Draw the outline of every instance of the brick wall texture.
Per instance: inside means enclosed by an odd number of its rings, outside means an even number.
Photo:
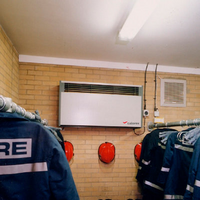
[[[140,142],[148,131],[147,127],[144,134],[138,136],[137,134],[143,133],[143,129],[131,130],[133,129],[113,128],[74,128],[65,128],[62,132],[64,138],[72,143],[74,147],[74,156],[70,163],[70,165],[73,175],[81,200],[96,200],[109,198],[113,200],[121,200],[141,198],[140,190],[135,178],[137,171],[138,165],[134,157],[134,148],[136,144]],[[42,118],[48,120],[50,126],[58,126],[59,80],[101,83],[125,84],[138,85],[144,85],[144,72],[140,71],[84,67],[57,65],[50,65],[30,63],[19,63],[19,69],[15,65],[10,67],[4,74],[12,74],[13,71],[16,71],[16,77],[19,77],[19,91],[16,89],[16,95],[12,95],[12,88],[8,80],[0,81],[1,87],[0,93],[9,96],[19,96],[19,100],[18,104],[27,110],[32,112],[38,110]],[[157,72],[157,105],[161,117],[164,117],[165,122],[177,121],[182,120],[199,118],[200,112],[200,75],[164,73]],[[187,106],[182,108],[164,107],[160,106],[160,78],[165,78],[184,79],[187,83]],[[154,81],[155,77],[153,72],[147,72],[147,79],[146,94],[147,104],[147,108],[150,112],[146,120],[146,127],[149,121],[153,121],[154,101],[154,89],[155,85]],[[116,150],[116,156],[114,161],[108,165],[100,162],[98,158],[98,146],[105,141],[114,143]],[[0,60],[0,67],[6,70],[1,57]],[[8,87],[11,92],[7,93],[2,88]],[[0,36],[2,38],[2,33]]]
[[[17,52],[12,43],[6,34],[1,26],[0,27],[0,94],[11,98],[16,102],[18,102],[18,98],[19,80],[19,56]]]

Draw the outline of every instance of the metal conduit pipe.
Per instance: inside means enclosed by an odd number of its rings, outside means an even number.
[[[187,120],[183,120],[175,122],[160,123],[156,124],[155,124],[151,122],[148,123],[148,131],[150,131],[154,128],[167,127],[182,126],[199,126],[200,124],[200,120],[198,117],[197,119],[189,120],[191,119]]]

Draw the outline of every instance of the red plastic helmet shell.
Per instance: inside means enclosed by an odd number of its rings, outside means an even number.
[[[137,162],[141,161],[140,160],[141,153],[142,147],[142,143],[143,142],[139,143],[135,146],[134,151],[134,155]]]
[[[74,155],[74,151],[73,153],[74,149],[72,143],[68,141],[65,141],[64,144],[65,150],[65,154],[68,161],[69,163],[70,161]]]
[[[115,156],[115,147],[112,143],[106,142],[104,143],[102,143],[99,147],[98,151],[99,159],[103,162],[107,164],[111,163],[114,160]]]

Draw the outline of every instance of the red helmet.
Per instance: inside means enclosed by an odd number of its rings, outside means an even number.
[[[142,142],[137,144],[136,145],[134,149],[134,155],[137,162],[141,161],[140,160],[141,152],[142,146]]]
[[[102,143],[99,147],[98,151],[99,159],[103,162],[107,164],[108,164],[114,160],[115,156],[115,147],[112,143],[106,142],[104,143]]]
[[[67,141],[65,141],[64,144],[65,150],[65,154],[68,161],[69,163],[70,161],[74,155],[73,151],[74,149],[72,143],[71,143]]]

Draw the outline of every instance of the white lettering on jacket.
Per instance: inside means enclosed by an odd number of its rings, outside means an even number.
[[[32,139],[30,138],[22,138],[20,139],[0,139],[0,159],[20,158],[26,158],[31,157],[32,145]]]

